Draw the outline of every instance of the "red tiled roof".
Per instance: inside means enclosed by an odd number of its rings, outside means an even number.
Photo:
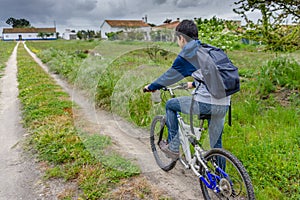
[[[56,28],[3,28],[3,33],[41,33],[39,32],[48,33],[56,33]]]
[[[175,29],[176,27],[180,22],[181,21],[173,21],[175,22],[166,23],[155,27],[158,28],[164,28],[171,29]]]
[[[143,21],[141,20],[105,20],[105,22],[106,22],[112,27],[133,27],[131,28],[136,27],[149,27],[149,25]]]

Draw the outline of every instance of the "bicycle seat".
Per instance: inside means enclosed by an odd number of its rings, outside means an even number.
[[[211,119],[211,114],[200,114],[199,117],[200,121],[201,120],[203,119],[204,120],[207,119],[205,120]]]

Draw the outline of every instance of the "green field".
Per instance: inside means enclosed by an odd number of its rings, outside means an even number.
[[[299,91],[300,87],[300,66],[297,62],[300,56],[299,52],[288,54],[258,51],[254,47],[230,51],[228,55],[239,68],[242,83],[240,92],[232,97],[233,111],[233,127],[225,124],[223,140],[225,148],[233,152],[243,163],[250,175],[254,186],[257,199],[299,199],[300,189],[299,181],[300,177],[299,169],[300,151],[300,125],[299,121],[300,109]],[[143,94],[141,90],[143,86],[152,81],[169,67],[179,50],[175,44],[165,43],[119,42],[95,41],[58,41],[47,42],[27,42],[28,47],[40,57],[50,68],[54,72],[66,78],[71,83],[87,91],[98,107],[111,111],[140,126],[147,128],[155,114],[163,114],[163,105],[153,104],[150,99],[150,94]]]

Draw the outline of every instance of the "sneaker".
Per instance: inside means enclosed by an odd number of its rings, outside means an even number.
[[[161,141],[159,144],[159,146],[162,152],[164,152],[167,157],[170,158],[171,158],[175,160],[179,158],[179,152],[175,152],[171,151],[168,147],[168,145],[166,141]]]

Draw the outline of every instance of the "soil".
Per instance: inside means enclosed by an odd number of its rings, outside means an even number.
[[[83,92],[74,88],[65,81],[54,74],[49,73],[47,67],[31,52],[27,49],[31,55],[40,66],[53,77],[60,86],[69,94],[72,99],[79,107],[73,108],[76,125],[88,130],[93,133],[109,135],[112,139],[114,144],[114,149],[140,166],[142,172],[142,176],[149,182],[175,199],[202,199],[199,182],[191,171],[186,171],[180,163],[177,163],[176,167],[169,172],[165,172],[158,168],[151,152],[149,141],[149,134],[146,130],[138,128],[120,118],[102,110],[96,109],[93,103],[86,96]],[[0,200],[13,199],[57,199],[62,191],[72,190],[76,187],[76,183],[64,183],[58,180],[46,181],[42,180],[43,164],[37,162],[31,157],[23,153],[21,142],[26,132],[22,127],[19,106],[16,74],[17,70],[16,53],[16,47],[7,64],[5,75],[1,80],[0,117],[0,181]]]

